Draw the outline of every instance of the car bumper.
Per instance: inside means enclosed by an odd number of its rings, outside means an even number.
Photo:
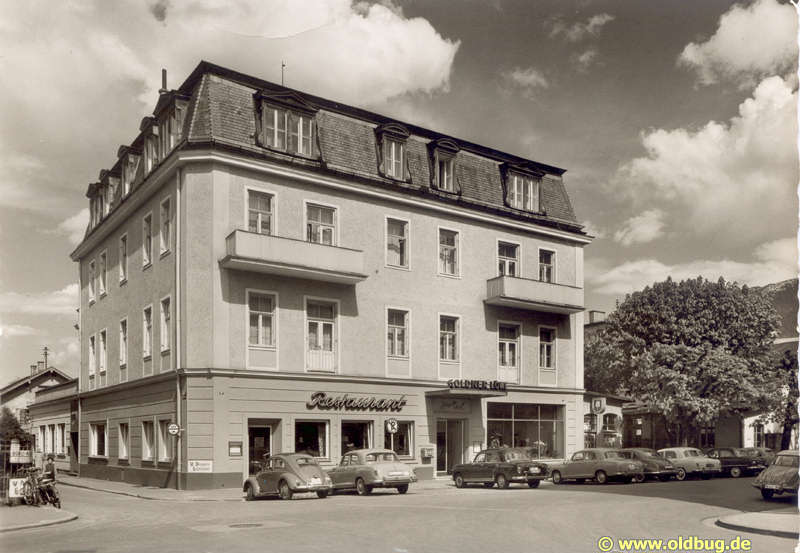
[[[373,487],[396,487],[402,485],[407,485],[413,483],[417,481],[416,477],[412,475],[412,476],[395,477],[389,476],[379,479],[373,480],[369,485]]]
[[[293,486],[292,490],[295,492],[309,492],[326,491],[330,492],[333,488],[332,484],[304,484]]]
[[[723,469],[721,468],[713,468],[705,467],[703,468],[699,468],[692,471],[690,471],[694,473],[711,474],[717,474],[721,473]]]
[[[546,475],[542,473],[538,474],[533,474],[528,473],[524,474],[513,475],[509,480],[514,483],[523,483],[531,481],[542,480],[546,480]]]
[[[753,483],[752,486],[760,490],[771,490],[777,494],[785,493],[798,494],[798,487],[786,487],[780,484],[775,484]]]
[[[645,476],[649,477],[672,476],[676,475],[678,471],[674,469],[667,469],[652,471],[644,471]]]

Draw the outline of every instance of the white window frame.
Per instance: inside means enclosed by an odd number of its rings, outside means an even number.
[[[382,148],[384,172],[386,176],[398,180],[405,180],[405,170],[406,141],[384,135]],[[395,165],[399,165],[399,176],[395,171]],[[397,150],[399,149],[399,160]],[[395,148],[396,145],[400,148]]]
[[[384,215],[384,241],[385,247],[384,251],[385,255],[385,266],[393,269],[406,270],[411,270],[410,260],[411,226],[410,220],[405,218],[391,215]],[[405,223],[405,235],[403,238],[405,241],[405,265],[396,265],[389,263],[389,220]]]
[[[558,369],[558,360],[557,356],[558,344],[558,329],[556,326],[548,325],[537,325],[537,364],[539,371],[551,372],[556,373]],[[542,345],[541,340],[541,329],[547,329],[552,330],[553,334],[552,349],[552,367],[543,367],[541,364],[541,349]]]
[[[128,234],[125,233],[120,236],[118,244],[119,284],[121,285],[127,282],[128,276],[128,269],[129,249]],[[124,249],[122,248],[124,243]]]
[[[504,261],[504,265],[507,267],[505,260],[509,258],[501,257],[499,249],[501,244],[511,245],[516,246],[517,250],[516,249],[517,256],[515,260],[516,266],[515,276],[509,275],[506,273],[503,275],[498,274],[497,276],[512,276],[512,278],[521,278],[522,272],[522,245],[520,242],[512,240],[497,238],[495,252],[497,261],[496,265],[499,271],[499,265],[501,261]]]
[[[168,427],[171,422],[171,419],[158,419],[155,430],[157,434],[156,445],[156,452],[157,462],[162,463],[166,463],[171,461],[172,457],[171,439],[168,431]]]
[[[129,420],[124,422],[118,422],[118,459],[123,460],[128,460],[130,457],[130,424]],[[122,427],[126,427],[126,434],[123,439]]]
[[[462,234],[460,230],[452,227],[437,226],[436,259],[437,275],[449,278],[455,278],[460,279],[462,275],[462,264],[463,259],[462,242],[461,238]],[[442,272],[440,254],[442,245],[441,242],[441,231],[452,232],[456,234],[455,246],[456,258],[456,272],[452,274]]]
[[[65,455],[65,439],[66,427],[65,423],[58,423],[56,426],[56,453],[60,455]]]
[[[249,288],[245,288],[245,321],[244,344],[246,355],[246,367],[262,370],[278,370],[278,360],[279,356],[277,354],[279,337],[278,328],[280,315],[279,300],[279,295],[277,291]],[[250,314],[249,299],[251,294],[273,296],[272,328],[273,344],[269,345],[259,345],[250,344]],[[275,367],[265,367],[252,365],[250,361],[250,350],[276,351],[276,362]]]
[[[435,176],[434,176],[436,187],[441,190],[449,192],[455,192],[455,155],[444,154],[437,151],[434,156],[434,166]],[[447,167],[446,172],[446,177],[449,172],[449,186],[441,182],[440,175],[440,165],[444,163]]]
[[[159,240],[160,256],[164,256],[170,253],[172,249],[173,231],[173,204],[171,196],[168,196],[159,202]],[[167,217],[164,217],[165,209],[165,204],[168,210]]]
[[[461,376],[461,368],[463,333],[462,316],[458,314],[441,312],[438,312],[436,322],[436,347],[438,364],[439,368],[443,365],[459,365],[459,379]],[[456,350],[457,360],[441,359],[441,320],[443,317],[456,319]],[[442,378],[440,369],[437,376],[441,380]]]
[[[339,373],[341,352],[340,324],[341,312],[340,300],[331,298],[315,296],[303,295],[303,331],[304,343],[303,347],[305,372],[331,374],[335,374]],[[335,363],[335,367],[333,371],[329,371],[322,369],[309,369],[306,357],[309,351],[308,346],[308,341],[309,337],[308,328],[309,319],[308,314],[308,305],[309,301],[313,303],[333,303],[335,306],[335,310],[333,326],[333,342]]]
[[[107,366],[108,336],[107,329],[104,328],[98,332],[99,357],[98,366],[98,376],[99,374],[98,388],[106,385]]]
[[[507,179],[508,194],[509,204],[515,209],[537,213],[540,209],[539,205],[540,201],[540,181],[529,175],[513,172],[509,172]],[[524,205],[525,191],[526,183],[529,187],[528,196],[528,205]],[[517,183],[521,183],[518,191],[517,187]]]
[[[511,341],[502,339],[500,335],[500,326],[513,326],[517,328],[516,351],[516,362],[515,366],[501,365],[498,354],[497,365],[497,380],[510,383],[515,383],[519,384],[521,381],[521,372],[523,364],[522,357],[524,349],[523,344],[523,325],[521,322],[508,320],[498,320],[496,329],[498,349],[501,343],[508,343]],[[500,377],[503,370],[511,371],[509,370],[516,369],[516,379],[510,380]]]
[[[108,286],[107,274],[108,272],[108,255],[107,250],[103,249],[98,256],[99,261],[98,264],[98,280],[99,284],[98,289],[100,298],[107,296]]]
[[[141,460],[144,461],[152,462],[156,460],[157,450],[157,432],[155,420],[141,420]],[[146,439],[146,433],[145,428],[148,424],[152,429],[152,442],[148,443]],[[146,451],[149,455],[145,456]]]
[[[97,264],[95,259],[91,259],[88,264],[88,296],[90,305],[96,301],[96,291],[97,284],[96,280],[97,276]]]
[[[303,240],[310,243],[321,245],[338,247],[340,243],[341,211],[338,205],[323,202],[314,200],[304,199],[303,202]],[[308,231],[308,226],[309,222],[308,217],[308,206],[313,206],[331,209],[334,209],[334,222],[333,224],[334,230],[332,234],[333,240],[333,244],[329,245],[309,240]]]
[[[142,337],[142,357],[146,360],[152,358],[153,342],[153,319],[152,304],[149,304],[142,309],[142,328],[143,332]],[[150,314],[150,326],[149,339],[148,337],[147,320],[145,313],[149,310]]]
[[[274,236],[278,234],[278,212],[277,208],[278,194],[272,190],[253,186],[244,186],[244,193],[243,228],[248,230],[248,232],[254,232],[249,230],[249,198],[250,192],[254,192],[271,196],[270,229],[269,235]],[[306,230],[304,225],[303,232]]]
[[[46,427],[46,439],[45,441],[46,445],[46,453],[52,454],[55,453],[55,424],[47,424]]]
[[[161,353],[167,353],[171,350],[172,336],[172,306],[171,295],[166,295],[159,300],[159,344]],[[165,301],[168,302],[168,308],[165,313],[164,306]]]
[[[90,422],[90,457],[95,457],[108,458],[108,420],[103,421]],[[101,454],[98,450],[97,429],[98,425],[103,425],[104,431],[104,450]]]
[[[557,281],[556,265],[557,263],[557,253],[554,249],[542,247],[538,247],[537,250],[537,278],[542,282],[555,284]],[[541,279],[541,252],[543,251],[548,252],[552,254],[551,263],[551,281],[545,281]]]
[[[153,262],[153,216],[151,211],[144,215],[142,219],[142,267],[145,269],[151,266]],[[146,223],[149,219],[149,227],[150,243],[149,252],[146,246],[146,241],[148,224]]]
[[[38,438],[36,446],[36,451],[44,453],[45,445],[45,439],[46,434],[44,425],[40,425],[38,428]]]
[[[119,353],[119,365],[121,370],[120,375],[120,382],[127,382],[127,370],[128,359],[129,331],[127,316],[119,321],[119,347],[118,345]],[[124,327],[124,334],[123,331],[123,325]]]
[[[386,346],[384,350],[386,355],[390,359],[397,359],[410,361],[411,355],[411,336],[410,325],[411,313],[410,309],[390,306],[386,306],[385,315],[385,322],[386,328],[385,332],[386,338]],[[404,324],[403,328],[405,336],[405,354],[400,354],[395,353],[393,354],[389,353],[389,345],[390,341],[388,336],[390,327],[389,318],[390,311],[404,312],[405,316]]]

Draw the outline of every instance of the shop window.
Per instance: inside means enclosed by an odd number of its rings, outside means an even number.
[[[248,231],[268,235],[272,233],[272,223],[273,195],[262,192],[253,190],[248,190]]]
[[[398,421],[398,425],[397,432],[393,433],[385,432],[384,448],[392,450],[399,456],[413,456],[414,447],[413,442],[413,422],[409,421]]]
[[[498,244],[498,273],[501,277],[504,275],[514,277],[518,276],[518,255],[519,245],[510,243],[500,242]]]
[[[119,423],[118,450],[118,459],[128,459],[129,453],[129,423]]]
[[[329,457],[329,450],[328,446],[329,434],[329,421],[297,421],[295,424],[295,452],[301,453],[305,453],[314,457],[320,457],[325,458]]]
[[[105,423],[90,423],[90,456],[107,456],[107,431]]]
[[[353,450],[367,448],[371,447],[372,421],[342,421],[341,426],[341,452],[346,453]]]
[[[487,441],[490,447],[525,447],[533,458],[558,458],[564,455],[564,419],[563,406],[513,403],[500,403],[488,402],[487,407]]]
[[[151,461],[153,460],[155,447],[155,434],[153,421],[142,421],[142,460]]]

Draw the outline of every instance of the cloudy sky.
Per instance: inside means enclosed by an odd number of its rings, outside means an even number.
[[[180,84],[201,58],[279,83],[281,59],[286,62],[286,85],[567,169],[565,178],[578,216],[597,239],[586,250],[586,308],[609,311],[625,294],[671,275],[675,280],[700,275],[758,285],[790,278],[797,274],[797,15],[787,0],[663,2],[640,0],[480,0],[448,1],[398,0],[379,4],[341,0],[218,0],[60,1],[0,0],[5,16],[0,22],[0,225],[0,385],[25,372],[46,344],[52,351],[51,363],[77,375],[77,268],[67,255],[81,238],[88,218],[85,186],[113,163],[117,147],[134,139],[141,117],[152,111],[160,83],[160,68],[168,68],[171,88]]]

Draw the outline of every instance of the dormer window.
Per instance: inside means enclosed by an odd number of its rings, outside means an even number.
[[[132,188],[135,179],[139,161],[139,157],[131,154],[125,154],[125,159],[122,164],[122,193],[123,197],[128,195]]]
[[[430,143],[429,148],[431,167],[432,165],[432,186],[437,189],[445,192],[454,193],[459,193],[460,191],[457,180],[455,176],[456,158],[459,148],[457,143],[451,139],[445,138],[440,138]]]
[[[264,147],[294,155],[308,157],[317,157],[315,116],[317,108],[309,103],[300,95],[290,91],[284,92],[258,92],[255,98],[260,108],[259,142]]]
[[[379,171],[383,176],[398,180],[409,180],[409,175],[407,170],[406,155],[406,145],[410,132],[404,127],[395,123],[388,123],[377,128],[376,132],[379,151]]]
[[[185,109],[183,104],[177,103],[171,107],[162,114],[159,119],[159,136],[160,158],[163,159],[172,151],[181,139]]]
[[[149,174],[159,161],[158,150],[158,129],[154,126],[150,135],[145,138],[144,147],[145,174]]]
[[[505,164],[501,168],[504,177],[505,199],[506,205],[512,208],[524,211],[533,212],[540,212],[540,186],[542,174],[538,172],[535,167],[521,166]]]

